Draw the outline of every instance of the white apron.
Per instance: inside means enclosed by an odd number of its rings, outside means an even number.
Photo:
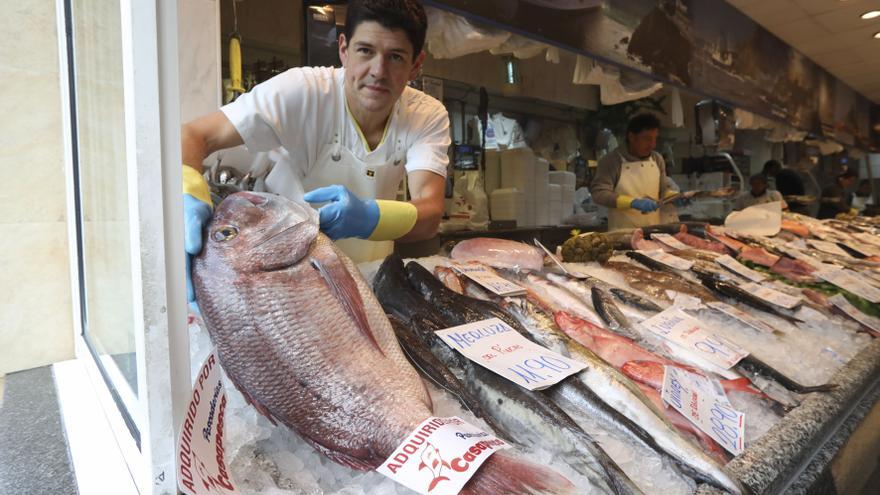
[[[343,129],[349,119],[344,102],[340,107],[339,127],[329,141],[322,146],[313,167],[302,178],[293,173],[294,167],[284,163],[277,163],[266,183],[269,190],[300,202],[304,193],[317,188],[336,184],[344,186],[361,199],[379,199],[394,200],[405,173],[406,157],[406,123],[401,121],[400,105],[396,104],[389,118],[393,120],[387,124],[397,129],[395,143],[384,143],[385,146],[395,146],[389,161],[382,163],[368,163],[358,158],[348,149],[341,144]],[[382,259],[393,251],[394,241],[373,241],[351,238],[334,241],[336,245],[356,263]],[[281,161],[290,156],[283,152]]]
[[[621,154],[621,166],[620,177],[614,191],[618,194],[629,196],[635,199],[648,198],[658,200],[660,191],[660,180],[661,176],[659,168],[651,155],[647,160],[627,162]],[[661,223],[659,209],[649,213],[643,213],[638,210],[630,208],[608,208],[608,230],[647,226]]]

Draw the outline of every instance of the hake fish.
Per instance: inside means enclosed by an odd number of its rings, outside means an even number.
[[[386,315],[351,261],[325,236],[319,233],[317,213],[307,205],[274,195],[243,192],[228,196],[217,208],[205,236],[205,247],[193,263],[193,280],[202,313],[220,362],[230,379],[259,412],[293,430],[331,460],[358,470],[376,469],[421,422],[432,415],[430,398],[416,371],[405,361]],[[574,493],[576,489],[567,479],[550,470],[497,453],[491,456],[464,488],[466,493]]]
[[[562,450],[570,467],[589,478],[595,487],[610,493],[623,494],[637,494],[641,492],[617,465],[582,428],[557,405],[539,392],[530,391],[466,359],[456,359],[448,354],[453,351],[430,331],[420,331],[419,333],[440,360],[448,365],[459,369],[464,378],[462,382],[473,386],[472,393],[482,398],[487,409],[491,409],[496,420],[503,428],[516,431],[534,445],[548,447],[548,440],[557,450],[564,445],[570,446],[570,451]],[[526,333],[517,320],[493,302],[475,299],[455,293],[444,285],[418,263],[410,262],[406,266],[410,282],[432,306],[444,308],[443,313],[450,315],[444,322],[445,327],[476,322],[491,318],[500,318],[520,333]],[[430,325],[422,319],[422,327]]]

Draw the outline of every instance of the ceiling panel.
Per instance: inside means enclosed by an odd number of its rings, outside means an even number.
[[[880,83],[880,41],[871,36],[880,30],[880,18],[862,20],[859,15],[870,10],[880,10],[880,0],[727,0],[733,5],[766,29],[875,102],[880,103],[877,87]]]

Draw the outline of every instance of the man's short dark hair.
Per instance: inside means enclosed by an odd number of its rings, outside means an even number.
[[[755,174],[750,177],[749,182],[751,183],[755,181],[759,181],[765,183],[763,184],[767,184],[768,180],[766,176],[762,173],[758,173],[760,174]]]
[[[348,6],[346,16],[345,35],[347,40],[351,40],[357,27],[363,22],[372,21],[377,22],[385,28],[391,30],[399,29],[404,31],[413,47],[413,58],[417,57],[423,49],[427,28],[427,16],[421,3],[416,0],[352,0]]]
[[[639,134],[643,131],[648,130],[659,129],[661,126],[660,120],[652,113],[641,113],[631,118],[628,123],[627,128],[627,133]]]
[[[763,174],[767,175],[768,174],[777,174],[782,170],[782,165],[779,161],[771,159],[766,162],[763,167]]]

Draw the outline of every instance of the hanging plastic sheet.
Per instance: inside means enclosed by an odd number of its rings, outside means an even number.
[[[426,45],[428,50],[436,59],[450,59],[499,47],[511,37],[512,33],[475,26],[463,17],[433,8],[426,8],[428,19],[428,30],[426,36]]]
[[[600,102],[604,105],[613,105],[646,97],[652,95],[663,87],[662,83],[654,81],[637,74],[629,72],[621,72],[618,68],[601,64],[589,58],[578,55],[573,78],[573,84],[591,84],[600,86]]]

